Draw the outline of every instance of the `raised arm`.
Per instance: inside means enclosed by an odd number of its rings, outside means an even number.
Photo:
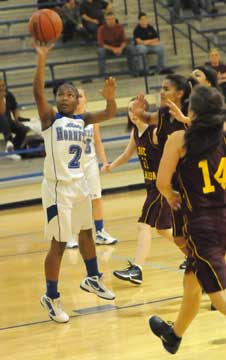
[[[130,136],[129,142],[123,153],[118,156],[111,164],[107,166],[106,170],[109,171],[110,171],[115,168],[118,167],[123,164],[128,162],[128,161],[132,156],[136,150],[136,144],[134,140],[134,138],[133,129]]]
[[[94,143],[97,155],[98,155],[98,157],[104,166],[108,163],[105,151],[104,145],[102,141],[100,132],[99,125],[97,122],[95,125],[94,123]]]
[[[111,78],[106,79],[102,90],[100,93],[105,98],[106,102],[106,106],[105,110],[91,113],[88,112],[83,115],[86,125],[93,123],[91,124],[102,122],[110,119],[114,117],[116,113],[117,109],[117,107],[115,99],[116,86],[116,82],[114,78],[110,77]]]
[[[54,45],[40,45],[36,43],[34,44],[37,54],[37,66],[33,81],[33,91],[34,97],[36,102],[41,123],[42,130],[44,130],[51,126],[55,116],[55,112],[53,108],[49,104],[46,97],[44,89],[45,87],[45,68],[47,56],[49,51]]]
[[[171,100],[167,100],[166,105],[169,107],[169,111],[172,116],[177,120],[187,125],[190,125],[191,121],[191,119],[187,116],[185,116],[178,106],[173,102]]]
[[[163,154],[160,163],[157,176],[157,180],[156,184],[159,191],[164,196],[171,207],[175,210],[180,209],[181,199],[179,193],[175,191],[172,186],[172,178],[175,171],[180,158],[184,153],[183,147],[184,143],[184,130],[175,132],[169,136],[164,148]]]
[[[145,95],[143,94],[139,94],[134,101],[132,106],[132,110],[135,116],[136,116],[142,121],[145,123],[152,125],[157,125],[158,123],[158,112],[153,112],[153,113],[145,111],[146,107]]]

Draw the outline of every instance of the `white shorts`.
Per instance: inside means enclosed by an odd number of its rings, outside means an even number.
[[[54,182],[44,179],[42,185],[42,199],[45,218],[45,239],[50,241],[54,238],[56,240],[62,242],[67,242],[72,238],[72,234],[79,234],[80,230],[92,229],[92,209],[91,200],[88,189],[87,182],[83,180],[76,181],[71,184],[67,184],[60,182]]]
[[[94,158],[84,163],[84,171],[88,184],[88,186],[90,194],[92,200],[95,199],[101,198],[101,189],[100,174],[97,160],[98,159]]]

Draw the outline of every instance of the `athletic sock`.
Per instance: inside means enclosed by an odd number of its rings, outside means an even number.
[[[86,267],[88,276],[90,277],[95,276],[99,276],[100,278],[101,274],[98,270],[97,257],[94,257],[94,258],[86,260],[84,260]]]
[[[95,225],[96,232],[100,231],[101,232],[104,226],[103,221],[104,220],[96,220],[94,221]]]
[[[57,290],[58,285],[58,281],[56,281],[46,280],[46,290],[47,288],[46,294],[49,298],[54,299],[58,298],[60,295],[60,294]]]

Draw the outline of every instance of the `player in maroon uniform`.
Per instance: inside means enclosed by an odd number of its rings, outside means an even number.
[[[169,101],[174,103],[181,112],[181,114],[187,115],[188,100],[191,90],[191,84],[185,77],[177,74],[167,75],[163,81],[160,93],[161,101],[159,112],[153,114],[144,111],[144,104],[142,104],[142,97],[139,97],[133,108],[134,113],[140,116],[144,122],[153,124],[158,122],[157,133],[158,143],[160,148],[160,152],[162,153],[165,143],[169,135],[178,130],[186,128],[186,125],[172,116],[169,110],[168,103]],[[172,220],[174,241],[184,254],[187,255],[186,242],[184,238],[184,218],[181,210],[176,213],[172,210]],[[179,266],[183,269],[186,267],[186,261]],[[174,179],[175,185],[177,180],[175,175]]]
[[[224,99],[217,89],[198,85],[193,89],[190,101],[189,117],[191,121],[190,127],[185,131],[178,131],[171,135],[166,144],[159,168],[157,180],[157,187],[166,198],[170,206],[175,210],[182,207],[187,221],[187,239],[189,252],[188,263],[184,276],[184,294],[180,311],[174,324],[170,325],[157,316],[152,316],[149,321],[151,329],[155,335],[161,338],[163,345],[167,351],[174,354],[178,351],[183,334],[197,314],[200,306],[201,291],[202,287],[210,298],[214,306],[226,316],[226,264],[225,260],[226,248],[226,237],[225,232],[226,222],[226,139],[223,127],[226,117],[226,112],[224,108]],[[172,176],[177,169],[179,184],[179,193],[172,186]]]
[[[156,187],[156,180],[160,157],[160,152],[157,143],[156,130],[156,126],[146,124],[132,113],[132,106],[135,99],[132,99],[129,104],[128,109],[128,127],[131,131],[131,134],[129,142],[123,153],[109,165],[105,168],[109,171],[127,162],[135,152],[137,152],[144,176],[145,184],[147,195],[143,206],[142,213],[138,221],[138,225],[137,246],[134,263],[129,262],[129,267],[123,270],[117,270],[112,273],[119,279],[129,281],[136,284],[142,284],[142,267],[149,252],[151,243],[152,228],[156,228],[160,235],[172,241],[171,220],[171,214],[170,209],[166,201],[160,194]],[[146,101],[146,107],[148,105]]]

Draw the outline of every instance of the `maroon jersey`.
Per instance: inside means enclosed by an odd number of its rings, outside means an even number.
[[[207,229],[219,231],[223,227],[225,231],[226,223],[226,147],[225,138],[222,137],[222,141],[215,151],[207,155],[204,159],[200,160],[193,158],[184,158],[180,160],[177,169],[179,188],[182,198],[183,211],[188,216],[188,225],[197,228],[203,227]]]
[[[181,122],[177,121],[176,119],[172,118],[168,111],[168,108],[160,108],[158,115],[158,119],[157,136],[161,154],[162,154],[164,147],[165,144],[169,135],[176,131],[180,130],[184,130],[186,129],[186,125]],[[186,113],[186,110],[182,112]]]
[[[150,124],[140,137],[138,133],[138,129],[134,126],[134,139],[136,144],[138,157],[139,157],[140,163],[143,170],[145,183],[146,187],[151,188],[156,187],[156,178],[160,160],[160,156],[159,147],[153,143],[153,132],[156,127]]]

